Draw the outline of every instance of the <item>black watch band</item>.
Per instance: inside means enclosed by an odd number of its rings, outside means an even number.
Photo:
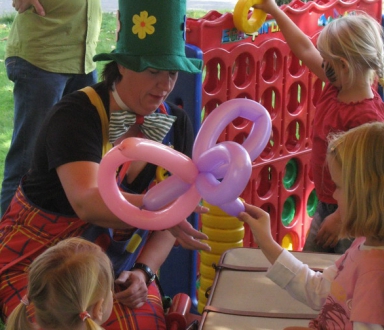
[[[140,263],[136,263],[132,266],[131,270],[138,269],[143,271],[146,275],[148,279],[147,280],[146,284],[149,285],[155,280],[156,275],[146,264]]]

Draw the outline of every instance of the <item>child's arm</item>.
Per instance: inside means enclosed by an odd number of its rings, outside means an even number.
[[[244,203],[245,208],[245,212],[240,213],[239,219],[247,223],[252,231],[253,237],[265,256],[272,264],[268,271],[266,276],[282,288],[288,291],[291,296],[318,311],[323,304],[329,292],[331,283],[336,273],[337,269],[335,265],[329,267],[324,270],[323,274],[312,270],[279,245],[272,237],[269,214],[256,206]]]
[[[323,81],[326,81],[326,77],[322,65],[323,59],[320,54],[307,35],[304,34],[299,28],[280,8],[276,3],[275,0],[263,0],[261,3],[253,6],[255,8],[260,9],[272,15],[284,36],[285,39],[291,50],[309,69],[312,72]]]
[[[271,233],[270,220],[269,214],[261,209],[255,206],[245,203],[244,204],[245,208],[245,212],[240,213],[239,218],[241,220],[248,224],[252,232],[255,241],[271,264],[275,264],[274,263],[283,250],[283,249],[273,238]]]

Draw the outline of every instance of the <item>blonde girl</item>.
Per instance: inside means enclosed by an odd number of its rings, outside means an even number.
[[[240,215],[240,219],[249,224],[256,241],[272,265],[267,273],[267,277],[286,290],[295,298],[316,310],[320,310],[318,317],[309,323],[309,329],[334,329],[373,330],[382,329],[384,325],[384,163],[383,143],[384,139],[384,123],[376,122],[362,125],[349,131],[332,136],[328,148],[327,161],[332,178],[336,185],[333,197],[337,200],[342,223],[340,230],[342,237],[356,238],[352,245],[336,262],[321,273],[311,270],[272,239],[269,214],[254,206],[246,204],[246,211]]]
[[[365,123],[375,121],[384,121],[384,105],[381,98],[373,86],[375,79],[383,80],[384,72],[383,65],[383,38],[381,25],[372,17],[362,12],[352,11],[341,17],[336,17],[323,28],[317,39],[317,48],[311,41],[292,21],[273,0],[263,0],[261,4],[253,6],[265,11],[273,16],[293,54],[315,75],[325,83],[322,91],[317,100],[315,113],[311,129],[312,148],[310,164],[310,171],[319,201],[304,247],[306,251],[342,253],[351,245],[351,239],[339,240],[341,222],[336,200],[332,197],[335,187],[326,165],[327,138],[330,133],[345,131]]]
[[[20,330],[37,329],[36,324],[30,323],[30,313],[33,309],[35,322],[44,330],[75,330],[79,329],[96,330],[102,329],[101,325],[108,319],[111,313],[113,300],[112,295],[113,277],[111,265],[109,259],[99,246],[80,238],[69,238],[48,249],[33,261],[29,268],[28,287],[25,295],[18,306],[14,310],[8,319],[6,325],[6,330]]]
[[[353,238],[362,237],[366,237],[365,245],[380,247],[384,247],[384,154],[383,150],[384,132],[384,123],[380,122],[365,124],[346,133],[335,134],[330,136],[330,141],[328,149],[327,159],[332,177],[336,184],[334,195],[339,202],[339,208],[342,219],[341,234],[344,237],[349,237]]]

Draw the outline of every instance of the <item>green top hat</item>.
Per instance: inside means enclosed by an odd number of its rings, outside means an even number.
[[[200,73],[203,62],[199,59],[187,58],[185,54],[186,5],[186,0],[119,0],[119,4],[117,34],[117,45],[115,50],[110,53],[97,54],[93,59],[97,61],[112,60],[133,71],[140,72],[148,68],[167,71],[183,71],[191,73]]]

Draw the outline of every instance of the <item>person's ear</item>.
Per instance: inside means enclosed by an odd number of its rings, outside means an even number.
[[[341,68],[343,70],[349,70],[349,64],[347,60],[343,58],[340,58]]]
[[[97,301],[94,305],[92,309],[92,319],[97,322],[101,323],[103,315],[103,307],[104,299],[100,299],[102,300]]]
[[[119,64],[117,64],[118,70],[121,76],[122,75],[123,75],[124,72],[126,68],[123,66]]]

